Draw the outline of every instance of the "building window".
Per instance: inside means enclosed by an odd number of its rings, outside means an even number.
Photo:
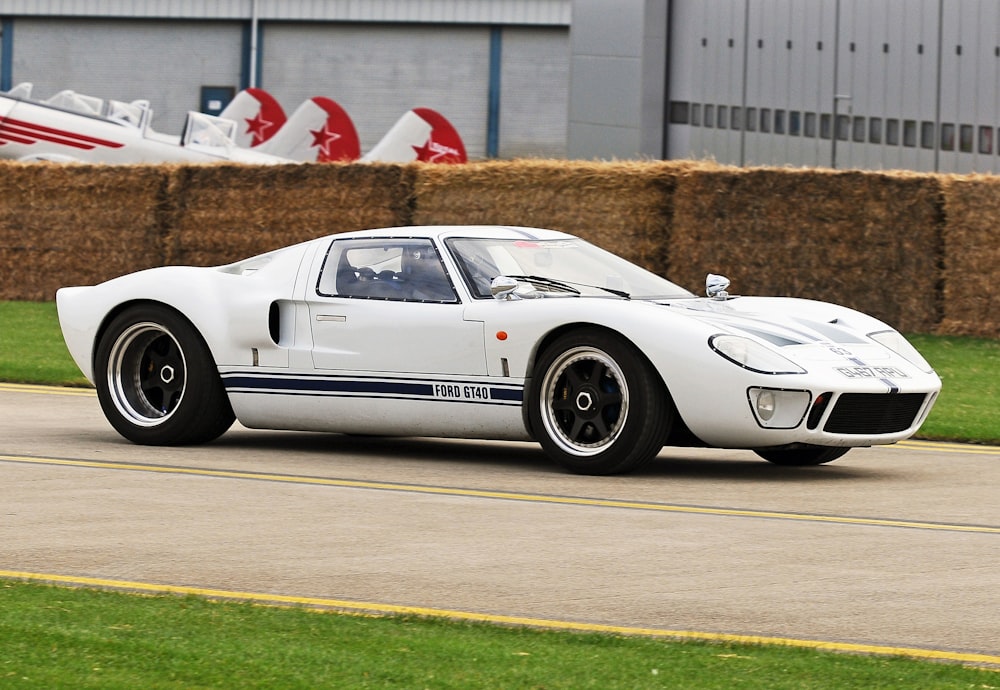
[[[743,111],[741,107],[737,106],[733,106],[730,110],[730,129],[738,131],[742,129],[742,119]]]
[[[861,116],[856,116],[853,118],[852,133],[853,142],[864,143],[866,138],[865,118]]]
[[[903,145],[906,147],[915,147],[917,144],[917,125],[915,120],[904,120],[903,137]]]
[[[882,144],[882,119],[877,117],[869,118],[869,135],[868,139],[869,143],[878,144]]]
[[[788,133],[793,136],[800,136],[802,127],[801,124],[801,113],[798,111],[789,111],[789,126]]]
[[[760,108],[760,132],[765,133],[771,133],[771,110],[768,108]]]
[[[934,145],[935,123],[930,121],[921,121],[921,139],[920,144],[923,149],[933,149]]]
[[[900,142],[900,124],[899,119],[891,118],[886,120],[885,125],[885,141],[887,145],[898,146]]]
[[[728,110],[727,106],[723,105],[717,105],[717,128],[724,129],[728,126]]]
[[[689,124],[689,102],[681,102],[673,101],[670,103],[669,118],[669,122],[672,124]]]
[[[974,129],[972,125],[966,125],[961,125],[959,129],[959,151],[966,153],[970,153],[973,151]]]
[[[948,123],[941,125],[941,150],[948,151],[953,151],[955,148],[955,125]]]
[[[706,104],[704,107],[704,126],[711,129],[714,125],[714,118],[715,114],[714,109],[714,105],[710,104]]]
[[[990,126],[979,126],[978,151],[981,154],[993,154],[993,128]]]
[[[757,125],[757,116],[758,118],[757,108],[749,107],[746,110],[746,117],[745,122],[746,130],[751,132],[756,131]]]
[[[804,136],[814,138],[817,133],[817,114],[812,112],[806,112],[804,120],[804,128],[803,132]]]
[[[701,104],[691,104],[690,114],[691,124],[693,126],[701,126]]]
[[[774,134],[785,134],[785,111],[782,109],[776,109],[774,112]]]
[[[847,141],[849,138],[851,122],[849,115],[838,115],[836,119],[836,130],[835,135],[838,141]]]
[[[832,135],[832,116],[829,114],[822,114],[820,118],[820,137],[823,139],[831,139]]]

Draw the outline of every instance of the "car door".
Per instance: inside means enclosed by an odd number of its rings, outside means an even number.
[[[405,373],[477,376],[487,374],[483,323],[464,319],[464,307],[432,241],[425,238],[346,238],[333,241],[323,263],[315,285],[308,288],[310,324],[313,338],[312,357],[316,370],[382,373]]]

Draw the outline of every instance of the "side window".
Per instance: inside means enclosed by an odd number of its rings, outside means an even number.
[[[427,239],[382,238],[378,239],[353,239],[333,240],[319,277],[317,291],[318,295],[369,299],[433,302],[457,302],[458,300],[440,257],[433,244]]]

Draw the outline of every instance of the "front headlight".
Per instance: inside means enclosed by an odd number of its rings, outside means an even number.
[[[888,330],[868,334],[869,337],[877,342],[905,359],[925,373],[933,373],[933,368],[924,358],[901,334],[894,330]]]
[[[755,341],[741,336],[719,334],[712,336],[709,340],[709,344],[712,349],[726,359],[746,369],[764,374],[802,374],[807,373],[805,369],[767,347]]]

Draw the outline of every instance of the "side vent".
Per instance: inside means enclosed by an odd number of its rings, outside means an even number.
[[[280,335],[280,310],[277,302],[272,302],[269,308],[268,321],[269,333],[272,340],[276,345],[279,343]]]

